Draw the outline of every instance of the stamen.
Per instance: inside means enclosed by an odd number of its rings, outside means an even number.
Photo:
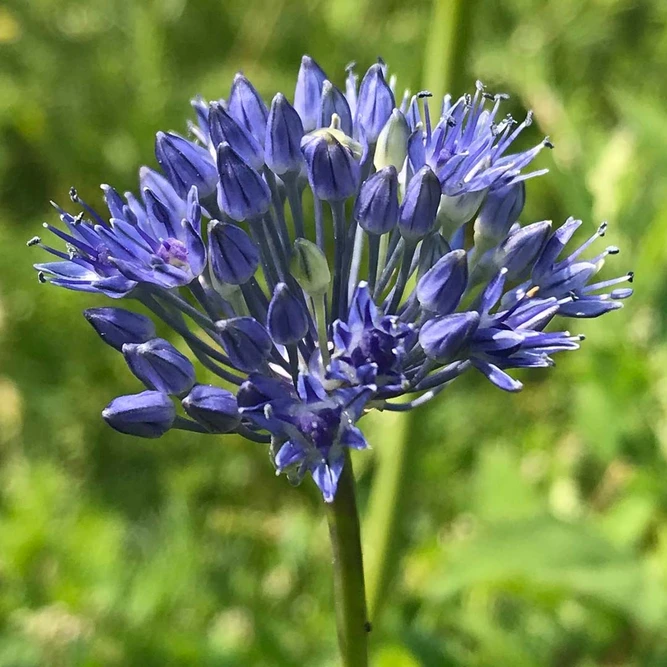
[[[503,100],[508,98],[508,95],[500,94],[496,94],[492,96],[488,96],[487,97],[485,93],[485,99],[491,99],[495,102],[489,114],[489,125],[493,124],[493,122],[499,110],[501,104]]]
[[[571,263],[578,257],[593,243],[599,238],[604,237],[607,230],[608,222],[603,222],[598,228],[596,232],[586,241],[578,248],[564,261],[568,263]]]
[[[42,226],[63,240],[72,248],[76,251],[83,251],[90,255],[96,255],[96,250],[89,245],[79,240],[57,228],[45,222],[44,222]]]
[[[449,111],[451,107],[451,101],[452,99],[449,93],[444,96],[442,101],[441,112],[441,118],[446,116]]]
[[[513,132],[509,136],[504,138],[496,147],[494,154],[494,160],[496,160],[502,156],[514,141],[525,128],[529,127],[532,123],[533,114],[532,110],[529,110],[523,122],[519,124]]]
[[[619,284],[627,282],[631,284],[634,280],[634,272],[630,270],[626,275],[592,284],[581,290],[582,294],[587,294]]]
[[[39,238],[35,236],[35,239],[31,239],[31,242],[37,240],[35,243],[29,243],[31,247],[37,245],[44,250],[55,256],[60,258],[66,261],[71,261],[71,257],[65,253],[54,248],[50,246],[43,244]]]
[[[540,288],[538,285],[536,285],[528,290],[525,294],[525,298],[531,298],[533,297],[539,292]]]
[[[58,213],[61,220],[67,224],[75,224],[75,218],[69,213],[60,207],[57,203],[50,199],[51,206],[55,208]]]
[[[420,91],[417,95],[418,98],[422,100],[422,102],[424,113],[424,122],[426,133],[426,141],[427,145],[431,142],[432,132],[432,128],[429,107],[428,102],[428,98],[432,97],[432,93],[429,91]]]
[[[108,222],[103,219],[99,214],[82,199],[79,197],[77,190],[72,186],[69,191],[69,195],[72,202],[78,204],[99,224],[103,226],[108,226]]]

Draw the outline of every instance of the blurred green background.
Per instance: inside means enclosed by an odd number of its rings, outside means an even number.
[[[529,183],[526,221],[580,216],[591,233],[603,218],[611,221],[607,241],[622,247],[614,272],[637,271],[637,293],[622,312],[572,326],[589,336],[580,352],[562,357],[554,370],[519,374],[527,386],[520,395],[505,395],[474,375],[463,378],[431,405],[406,417],[387,414],[361,422],[375,449],[356,458],[362,509],[366,506],[379,461],[406,442],[408,490],[398,529],[403,558],[371,637],[374,666],[667,666],[667,205],[667,3],[661,0],[474,0],[451,2],[248,0],[9,0],[0,7],[0,666],[334,665],[336,653],[327,532],[320,499],[309,483],[296,490],[275,476],[264,447],[233,439],[174,434],[149,442],[119,435],[103,425],[99,411],[115,395],[139,391],[118,353],[102,345],[79,312],[105,301],[38,285],[25,244],[44,220],[57,220],[47,200],[66,202],[69,185],[98,205],[100,181],[132,190],[140,163],[152,163],[153,134],[159,129],[184,130],[191,96],[225,97],[235,70],[242,69],[268,98],[278,89],[291,96],[301,53],[312,54],[339,84],[349,59],[365,68],[382,54],[402,86],[460,93],[472,89],[475,78],[513,95],[509,108],[517,117],[530,106],[537,117],[526,145],[549,133],[557,148],[539,159],[552,173]]]

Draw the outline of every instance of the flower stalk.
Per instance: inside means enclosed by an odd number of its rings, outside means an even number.
[[[334,501],[327,505],[327,514],[333,559],[334,596],[335,603],[338,637],[343,667],[368,667],[368,636],[370,626],[367,615],[363,561],[360,534],[360,525],[356,502],[354,477],[349,453],[346,453],[345,462]]]

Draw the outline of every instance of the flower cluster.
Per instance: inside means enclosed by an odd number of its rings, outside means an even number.
[[[551,366],[554,352],[577,349],[581,336],[545,329],[555,316],[594,317],[619,307],[632,290],[618,285],[632,281],[632,274],[599,282],[595,277],[613,246],[590,258],[588,247],[606,232],[604,227],[569,254],[565,248],[582,221],[570,219],[555,230],[549,221],[520,225],[526,180],[543,172],[526,170],[549,140],[527,150],[511,152],[530,115],[521,124],[499,114],[504,95],[490,95],[479,82],[473,95],[443,100],[433,125],[427,91],[397,99],[384,62],[372,65],[359,82],[351,65],[343,93],[311,57],[303,56],[292,104],[279,92],[268,106],[244,74],[236,75],[227,100],[192,100],[197,122],[190,124],[190,139],[171,132],[156,134],[155,154],[162,173],[144,166],[139,173],[139,196],[102,185],[108,213],[99,214],[72,190],[69,195],[80,211],[74,215],[56,206],[64,227],[44,226],[65,243],[64,251],[45,245],[38,236],[30,240],[57,258],[36,266],[40,280],[70,289],[134,300],[180,335],[180,350],[158,335],[149,316],[114,307],[92,308],[84,314],[101,338],[122,354],[131,372],[146,386],[143,392],[114,399],[103,412],[104,420],[122,433],[155,438],[173,428],[210,433],[237,433],[253,441],[269,443],[276,468],[298,483],[309,471],[327,501],[333,501],[347,450],[368,447],[356,423],[368,409],[406,410],[427,402],[468,369],[476,369],[504,391],[522,389],[508,369]]]

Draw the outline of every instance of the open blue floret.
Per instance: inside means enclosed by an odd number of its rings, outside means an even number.
[[[299,483],[307,472],[311,473],[326,502],[333,501],[345,458],[345,448],[365,449],[368,445],[360,429],[354,425],[361,415],[366,402],[373,392],[370,387],[327,392],[318,378],[313,375],[302,373],[298,376],[296,390],[290,383],[263,376],[251,375],[239,390],[238,397],[240,413],[258,424],[271,434],[275,456],[274,460],[278,474],[287,470],[292,481]]]
[[[410,347],[416,339],[415,326],[401,321],[399,317],[394,315],[383,316],[374,302],[367,284],[362,281],[355,290],[346,321],[340,320],[335,321],[332,326],[332,338],[334,346],[334,352],[325,374],[326,379],[345,386],[375,386],[379,392],[383,390],[393,391],[400,390],[406,380],[403,374],[403,365],[406,347]]]
[[[141,173],[142,201],[128,193],[125,200],[110,186],[103,186],[110,218],[104,218],[81,202],[75,190],[70,191],[72,200],[85,206],[83,213],[73,216],[58,207],[66,232],[45,223],[45,227],[67,243],[67,253],[45,246],[38,237],[28,243],[44,247],[62,261],[38,264],[34,266],[45,279],[67,288],[82,291],[98,291],[115,298],[127,296],[139,282],[167,289],[189,284],[202,272],[206,263],[206,251],[200,234],[201,214],[197,188],[193,184],[185,200],[180,199],[168,181],[157,173],[145,168]]]

